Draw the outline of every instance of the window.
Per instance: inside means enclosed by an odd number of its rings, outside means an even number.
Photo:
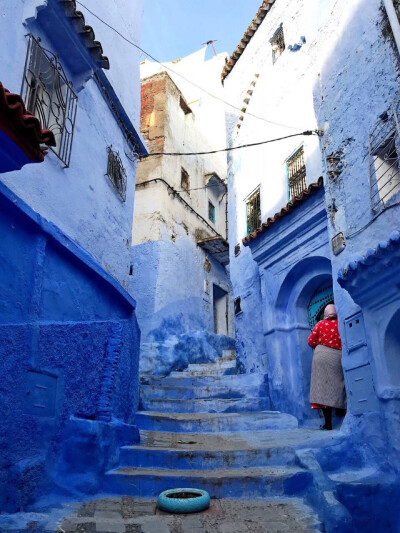
[[[77,97],[71,86],[56,55],[43,48],[40,44],[40,40],[30,35],[21,90],[21,95],[28,110],[40,119],[43,128],[51,130],[55,136],[56,146],[51,149],[67,168],[70,160],[75,121],[77,106]]]
[[[289,195],[290,201],[300,194],[306,189],[306,169],[304,159],[304,150],[302,146],[301,148],[294,153],[286,162],[288,170],[289,191]]]
[[[191,109],[182,97],[180,97],[179,104],[185,115],[192,113]]]
[[[208,214],[209,220],[215,224],[216,218],[215,206],[209,201],[208,206]]]
[[[186,192],[189,193],[190,185],[189,175],[186,170],[182,167],[181,170],[181,189]]]
[[[235,257],[239,256],[241,252],[241,250],[240,243],[239,243],[235,245],[234,252]]]
[[[241,305],[241,299],[242,298],[238,297],[234,299],[234,311],[235,315],[237,315],[242,312]]]
[[[247,233],[250,233],[260,226],[261,226],[261,219],[260,196],[260,188],[259,188],[250,196],[249,196],[246,202],[247,231]]]
[[[285,42],[284,37],[283,26],[281,25],[277,30],[270,41],[270,42],[272,49],[272,53],[273,63],[275,63],[279,57],[283,52],[285,49]]]
[[[371,208],[376,211],[379,207],[384,208],[387,203],[400,189],[400,177],[398,151],[399,133],[397,126],[397,109],[393,105],[390,110],[382,114],[370,137],[369,147],[370,157],[369,167],[370,171],[370,190]]]
[[[127,179],[126,172],[122,164],[122,162],[118,152],[113,151],[111,146],[107,147],[108,154],[107,175],[121,198],[124,202],[126,199],[126,195]]]

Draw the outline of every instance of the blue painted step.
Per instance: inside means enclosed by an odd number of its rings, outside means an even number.
[[[297,419],[291,415],[273,411],[230,413],[169,413],[161,412],[139,411],[135,416],[134,422],[141,429],[156,431],[175,432],[189,432],[193,433],[245,431],[253,431],[270,429],[273,430],[296,429],[299,425]]]
[[[141,408],[146,411],[154,411],[174,413],[218,413],[241,412],[247,412],[262,411],[268,409],[270,405],[268,398],[234,398],[224,399],[218,398],[196,399],[187,400],[187,399],[141,399]]]
[[[150,465],[154,468],[183,469],[187,470],[194,469],[239,468],[244,467],[279,466],[295,465],[295,451],[288,446],[251,449],[225,450],[221,451],[213,450],[186,450],[166,448],[163,449],[136,445],[120,447],[120,467],[144,468]]]
[[[180,387],[225,387],[235,387],[242,391],[247,389],[248,386],[256,385],[261,386],[263,382],[263,378],[256,374],[246,374],[216,376],[212,375],[198,377],[194,377],[184,372],[180,373],[177,373],[173,376],[170,375],[165,377],[143,376],[141,378],[141,384],[144,385]]]
[[[245,388],[240,385],[223,385],[217,382],[207,386],[198,386],[200,387],[178,385],[174,386],[164,386],[160,384],[156,385],[142,385],[140,388],[140,397],[142,401],[146,401],[154,399],[189,399],[222,398],[234,398],[255,397],[264,395],[264,386],[260,383],[253,385],[246,385]]]
[[[277,468],[260,467],[255,468],[184,470],[170,470],[159,468],[119,468],[108,472],[105,477],[104,486],[105,491],[133,496],[155,497],[162,491],[173,488],[186,487],[194,487],[207,490],[212,498],[225,498],[234,497],[247,498],[272,496],[297,495],[304,493],[311,486],[313,478],[310,473],[300,468],[291,467]]]

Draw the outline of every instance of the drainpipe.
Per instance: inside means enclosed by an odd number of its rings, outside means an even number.
[[[393,0],[383,0],[384,5],[388,16],[391,27],[398,50],[400,55],[400,26],[396,11],[393,4]]]

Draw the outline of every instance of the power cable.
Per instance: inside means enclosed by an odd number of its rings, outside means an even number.
[[[276,142],[282,140],[299,136],[321,135],[322,132],[319,130],[308,130],[301,133],[293,134],[286,136],[259,142],[245,144],[237,146],[231,147],[215,150],[199,152],[188,152],[184,153],[178,152],[161,152],[145,154],[138,156],[140,160],[155,156],[182,156],[203,155],[219,153],[224,152],[228,152],[234,150]]]
[[[121,38],[160,65],[167,70],[175,74],[187,82],[213,98],[220,101],[231,108],[241,112],[241,108],[238,107],[215,95],[184,76],[175,70],[166,65],[144,50],[138,45],[126,37],[118,30],[105,21],[80,1],[76,0],[76,2],[90,13],[97,19],[121,37]],[[246,111],[246,116],[251,116],[270,124],[281,127],[294,130],[298,130],[301,128],[290,126],[266,119],[262,117]]]

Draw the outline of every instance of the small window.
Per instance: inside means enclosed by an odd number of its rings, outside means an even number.
[[[179,104],[180,102],[180,106],[183,111],[185,115],[192,113],[191,109],[182,97],[180,97]]]
[[[121,198],[124,202],[126,199],[126,195],[127,179],[126,172],[122,164],[122,162],[118,152],[113,151],[111,146],[107,147],[108,155],[107,171],[107,175]]]
[[[288,170],[289,192],[289,199],[292,200],[297,196],[301,194],[306,188],[306,170],[304,158],[304,150],[302,146],[301,148],[294,153],[286,162]]]
[[[273,63],[275,63],[285,49],[285,42],[284,37],[283,26],[281,25],[275,33],[270,41],[270,42],[272,49],[272,53]]]
[[[241,251],[240,243],[239,243],[235,245],[234,252],[235,257],[239,256]]]
[[[30,35],[21,92],[26,108],[40,120],[43,128],[51,130],[55,136],[56,146],[51,149],[67,168],[70,162],[72,144],[77,106],[77,96],[73,90],[71,82],[67,80],[64,70],[56,55],[42,47],[39,40]]]
[[[247,199],[246,204],[247,230],[247,233],[251,233],[253,231],[257,228],[261,226],[261,219],[260,196],[260,187]]]
[[[374,211],[379,207],[384,208],[386,204],[394,195],[400,191],[400,169],[398,153],[399,137],[397,126],[396,115],[397,111],[394,106],[389,111],[382,114],[378,123],[370,137],[370,188],[371,206]]]
[[[186,170],[182,167],[181,170],[181,189],[186,192],[189,193],[190,186],[190,182],[189,175]]]
[[[208,207],[208,216],[210,221],[215,224],[216,218],[216,214],[215,207],[209,200]]]
[[[241,299],[242,298],[238,297],[234,299],[234,311],[235,315],[236,315],[242,312],[241,305]]]

